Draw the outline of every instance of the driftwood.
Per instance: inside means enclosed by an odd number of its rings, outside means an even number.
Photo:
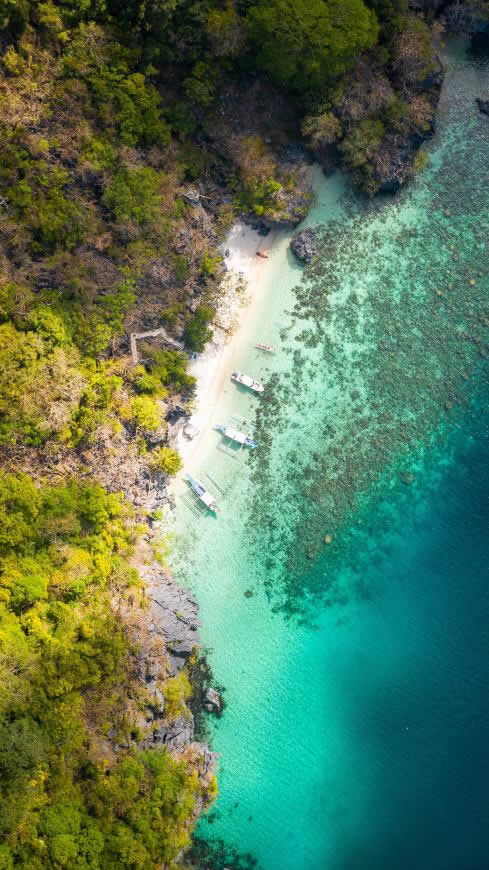
[[[157,328],[159,329],[152,330],[142,333],[130,333],[130,343],[132,359],[134,364],[137,365],[139,360],[136,340],[161,336],[162,336],[164,341],[169,345],[177,350],[183,350],[184,346],[183,343],[174,339],[169,336],[164,328]]]

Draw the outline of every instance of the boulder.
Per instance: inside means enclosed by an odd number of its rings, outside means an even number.
[[[208,687],[204,693],[204,706],[207,711],[218,714],[222,712],[222,700],[220,695],[218,691],[212,687]]]
[[[190,187],[182,192],[182,197],[185,202],[191,206],[195,206],[199,205],[200,201],[200,194],[196,187]]]
[[[309,263],[317,253],[317,236],[316,231],[312,228],[306,228],[297,234],[291,242],[290,246],[296,257],[303,262]]]

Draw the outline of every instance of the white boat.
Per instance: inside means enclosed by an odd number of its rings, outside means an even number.
[[[201,482],[191,476],[190,474],[186,473],[185,478],[189,483],[192,490],[203,507],[208,509],[213,512],[220,511],[213,496],[204,486]]]
[[[232,380],[248,388],[257,393],[264,393],[264,387],[262,384],[251,377],[239,371],[234,371],[231,376]]]
[[[276,352],[276,348],[273,345],[269,344],[262,344],[260,343],[256,345],[256,348],[262,351],[267,353],[272,354]]]
[[[228,438],[234,442],[242,446],[248,447],[252,449],[258,447],[258,443],[244,432],[239,429],[223,424],[217,424],[216,429],[224,434]]]

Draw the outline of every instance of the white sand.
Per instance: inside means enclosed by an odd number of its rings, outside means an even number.
[[[206,347],[205,351],[189,363],[188,370],[197,380],[193,415],[189,421],[198,428],[199,432],[191,441],[183,433],[183,427],[179,429],[173,444],[183,458],[184,468],[174,481],[180,480],[184,471],[190,468],[192,459],[197,454],[201,441],[216,422],[214,418],[215,408],[222,391],[229,380],[232,354],[236,343],[246,332],[253,309],[253,302],[258,299],[268,267],[267,260],[256,256],[257,250],[264,251],[272,246],[277,234],[272,231],[265,238],[246,225],[238,222],[233,228],[222,248],[228,272],[223,281],[222,300],[216,314],[213,339]]]

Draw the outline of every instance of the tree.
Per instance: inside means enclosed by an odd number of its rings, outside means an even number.
[[[378,26],[375,14],[364,5],[363,0],[266,0],[262,0],[249,9],[247,17],[251,39],[258,51],[257,62],[278,84],[302,91],[320,91],[345,72],[356,55],[375,44],[378,32]]]
[[[208,327],[215,315],[215,310],[212,306],[204,304],[198,307],[192,318],[185,323],[184,334],[185,342],[190,349],[197,352],[202,352],[206,344],[212,336],[212,330]]]

